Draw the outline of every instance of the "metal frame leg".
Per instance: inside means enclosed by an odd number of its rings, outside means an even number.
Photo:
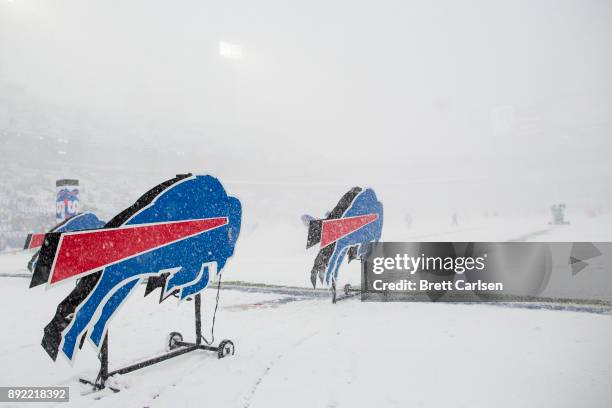
[[[195,332],[196,338],[194,343],[180,341],[175,343],[178,348],[168,353],[121,368],[109,372],[108,330],[106,334],[98,357],[100,361],[100,370],[95,383],[85,379],[78,379],[83,383],[88,384],[93,386],[94,390],[105,389],[108,378],[116,374],[125,374],[178,356],[196,350],[203,350],[217,352],[219,359],[227,355],[234,353],[234,346],[232,342],[228,340],[224,340],[220,342],[218,347],[210,346],[202,344],[201,298],[200,294],[194,295],[195,311]],[[120,390],[109,387],[113,391],[117,392]]]
[[[195,341],[196,345],[200,345],[202,340],[201,321],[201,297],[199,293],[195,295],[195,333],[196,339]]]
[[[332,278],[332,303],[335,304],[336,302],[336,284],[335,279]]]

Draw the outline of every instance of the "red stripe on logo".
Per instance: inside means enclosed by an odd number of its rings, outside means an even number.
[[[374,221],[379,218],[377,214],[369,214],[367,215],[359,216],[328,220],[324,220],[322,224],[321,244],[320,247],[322,248],[332,243]]]
[[[44,238],[45,234],[43,233],[39,233],[37,234],[33,234],[31,235],[31,239],[29,245],[29,249],[37,248],[42,246],[44,242]]]
[[[227,224],[228,217],[215,218],[183,221],[158,224],[127,226],[111,229],[104,229],[63,234],[60,243],[51,275],[50,284],[91,271],[98,270],[116,262],[127,259],[142,253]]]

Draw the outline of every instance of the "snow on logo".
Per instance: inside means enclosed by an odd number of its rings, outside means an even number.
[[[339,268],[344,258],[348,253],[349,261],[360,257],[365,253],[367,243],[380,240],[383,221],[383,207],[372,189],[363,189],[359,187],[354,187],[344,195],[335,207],[325,219],[315,220],[310,218],[307,245],[307,249],[320,243],[320,249],[311,271],[311,284],[316,288],[317,276],[322,284],[330,285],[337,280]]]
[[[221,183],[211,176],[193,176],[189,174],[178,176],[157,186],[138,199],[134,205],[117,215],[102,228],[95,230],[46,234],[31,282],[30,287],[45,283],[52,286],[68,279],[79,278],[76,288],[59,304],[53,320],[45,327],[42,345],[54,361],[60,349],[69,360],[74,360],[76,347],[81,345],[84,337],[88,337],[96,348],[100,347],[107,330],[109,320],[137,285],[151,276],[146,294],[159,286],[163,291],[162,299],[176,293],[182,300],[207,288],[210,274],[220,274],[228,258],[232,256],[241,225],[241,205],[238,199],[227,195]]]

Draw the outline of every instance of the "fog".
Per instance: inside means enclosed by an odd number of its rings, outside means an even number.
[[[401,198],[404,208],[459,210],[547,211],[552,203],[563,202],[573,209],[609,208],[612,203],[612,172],[608,157],[612,150],[612,3],[608,1],[326,1],[290,2],[277,0],[245,1],[166,1],[0,0],[0,131],[3,166],[57,176],[81,177],[90,168],[120,172],[133,176],[136,196],[149,186],[182,172],[212,173],[229,182],[273,186],[303,186],[304,197],[323,186],[338,186],[328,202],[353,185],[369,185]],[[239,58],[224,58],[219,52],[220,41],[240,46]]]

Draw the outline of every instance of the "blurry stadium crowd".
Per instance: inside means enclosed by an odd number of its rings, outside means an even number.
[[[47,172],[22,166],[8,165],[0,165],[3,176],[0,180],[0,251],[21,248],[27,233],[47,231],[55,225],[55,205],[56,191],[55,182],[62,172],[52,169]],[[114,215],[118,209],[122,209],[134,198],[128,189],[129,179],[119,177],[81,168],[78,172],[68,170],[69,177],[76,173],[81,182],[81,206],[80,211],[92,211],[104,219]]]

